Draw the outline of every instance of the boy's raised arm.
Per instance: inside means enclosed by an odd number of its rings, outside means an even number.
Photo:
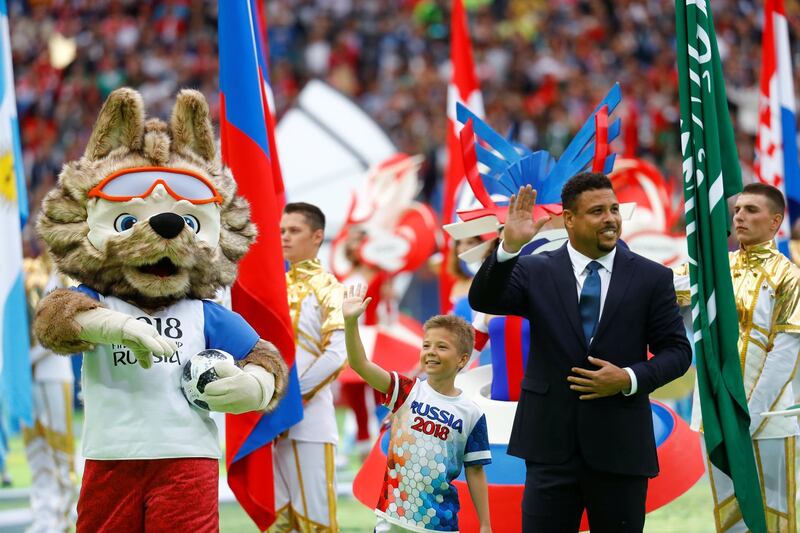
[[[358,319],[364,312],[372,298],[363,299],[366,294],[366,287],[360,284],[347,288],[342,307],[345,326],[345,342],[349,364],[370,386],[384,394],[388,393],[391,385],[392,378],[389,372],[368,360],[358,331]]]

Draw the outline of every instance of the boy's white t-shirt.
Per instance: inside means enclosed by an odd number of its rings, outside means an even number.
[[[415,380],[393,373],[391,388],[381,401],[394,412],[391,423],[391,438],[387,455],[387,469],[381,495],[375,512],[380,519],[413,531],[458,531],[458,516],[459,506],[457,490],[452,482],[461,473],[462,465],[470,466],[490,464],[491,457],[485,416],[477,404],[462,394],[455,396],[445,396],[432,389],[427,381]]]
[[[220,450],[216,425],[209,412],[190,405],[180,390],[180,374],[185,363],[191,356],[205,349],[214,348],[228,352],[237,360],[244,358],[258,341],[258,335],[240,315],[208,300],[183,300],[150,314],[116,297],[102,295],[82,284],[77,290],[103,303],[106,308],[124,313],[149,323],[178,345],[178,351],[170,357],[154,356],[153,366],[146,370],[139,365],[132,351],[123,345],[97,345],[94,350],[84,353],[82,374],[85,414],[82,443],[84,457],[91,459],[106,460],[193,457],[219,458]]]

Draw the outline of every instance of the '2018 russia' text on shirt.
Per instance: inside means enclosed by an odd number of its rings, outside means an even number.
[[[183,332],[180,319],[173,317],[167,317],[165,320],[160,317],[139,316],[135,318],[154,327],[158,333],[172,339],[179,339],[183,338]],[[138,360],[134,354],[124,345],[119,345],[113,344],[113,366],[138,366]],[[153,355],[153,364],[164,363],[168,363],[182,365],[179,352],[175,352],[174,354],[166,356]],[[176,340],[175,343],[179,348],[184,344]]]
[[[455,415],[445,410],[441,410],[437,407],[428,404],[423,402],[412,401],[410,408],[411,412],[418,415],[426,417],[431,420],[441,422],[445,424],[451,429],[460,433],[463,433],[463,422],[461,418],[455,418]]]

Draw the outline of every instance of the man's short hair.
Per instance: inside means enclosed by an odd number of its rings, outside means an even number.
[[[784,197],[780,190],[773,186],[764,183],[756,182],[744,186],[741,194],[751,194],[760,195],[766,198],[773,214],[784,214],[786,209],[786,205]]]
[[[591,190],[609,189],[613,190],[611,181],[606,175],[599,173],[587,172],[583,172],[574,176],[567,181],[562,188],[561,197],[563,208],[572,211],[575,209],[578,198],[583,192]]]
[[[317,206],[303,202],[294,202],[285,204],[283,212],[287,214],[296,213],[300,213],[305,217],[306,221],[313,231],[325,229],[325,217],[322,211]]]
[[[452,333],[456,339],[456,348],[460,354],[471,354],[474,346],[474,330],[472,326],[463,319],[454,315],[435,315],[426,321],[423,326],[423,330],[426,332],[430,329],[439,328],[444,329]]]

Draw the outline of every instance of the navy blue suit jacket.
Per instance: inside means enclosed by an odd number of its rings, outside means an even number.
[[[522,316],[530,321],[531,340],[529,357],[508,449],[509,454],[539,463],[561,464],[578,452],[590,467],[598,470],[629,475],[655,476],[659,472],[648,393],[683,375],[691,365],[691,350],[676,301],[671,271],[618,245],[602,314],[592,344],[587,347],[581,325],[575,276],[566,245],[557,250],[498,262],[494,252],[487,259],[473,280],[469,295],[470,304],[474,309],[492,314]],[[631,396],[618,395],[592,400],[579,400],[579,393],[571,390],[567,379],[573,366],[596,370],[587,360],[588,355],[609,361],[620,367],[629,367],[637,374],[638,392]],[[647,360],[648,347],[654,358]]]

